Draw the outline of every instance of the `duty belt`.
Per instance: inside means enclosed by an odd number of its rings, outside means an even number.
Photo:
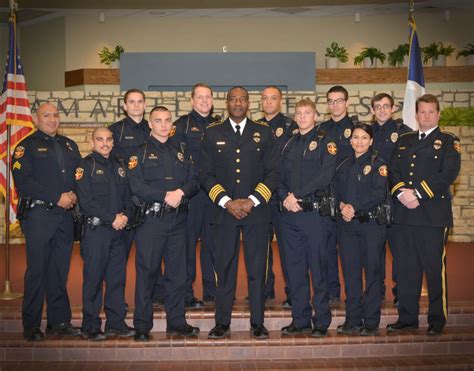
[[[104,221],[97,217],[86,217],[86,224],[90,225],[93,230],[98,226],[111,226],[111,224]]]
[[[183,213],[188,211],[188,205],[187,203],[183,204],[181,204],[176,208],[174,208],[164,203],[158,202],[154,202],[152,203],[148,203],[147,206],[145,214],[156,218],[160,217],[165,213],[177,213],[175,214]]]
[[[32,200],[30,206],[31,204],[30,208],[32,208],[36,205],[42,206],[43,207],[47,210],[49,210],[53,209],[56,205],[51,201],[48,202],[40,200]]]
[[[376,219],[376,216],[374,212],[372,211],[366,211],[362,212],[356,212],[354,218],[355,219],[359,221],[361,223],[365,223],[370,221]]]

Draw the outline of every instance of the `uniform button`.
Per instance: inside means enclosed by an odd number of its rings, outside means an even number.
[[[63,170],[61,170],[62,173],[66,173],[65,172],[64,168]]]
[[[237,178],[236,183],[240,183],[240,179],[238,179]]]
[[[416,157],[415,153],[412,157],[415,158],[416,158]]]
[[[240,169],[236,169],[236,172],[239,173],[240,173]]]
[[[236,149],[236,153],[240,153],[240,149]]]
[[[443,195],[440,197],[443,199],[446,197]]]
[[[411,185],[414,183],[411,181],[407,182]]]
[[[410,166],[413,167],[416,165],[413,163],[412,162]]]
[[[434,156],[435,159],[439,158],[437,157],[439,156]]]
[[[410,172],[409,175],[412,176],[413,176],[413,172]]]
[[[238,157],[236,160],[236,163],[240,163],[240,159]]]

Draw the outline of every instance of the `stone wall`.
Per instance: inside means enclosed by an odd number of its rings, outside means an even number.
[[[123,94],[112,92],[57,91],[49,92],[29,92],[29,98],[33,112],[40,103],[48,101],[57,105],[61,114],[61,133],[76,141],[83,156],[90,151],[90,139],[93,129],[99,125],[107,125],[116,121],[123,117],[121,109]],[[462,127],[451,127],[446,130],[452,131],[460,137],[462,145],[462,164],[461,173],[454,187],[455,196],[453,206],[455,218],[455,225],[450,240],[460,242],[474,242],[474,128]],[[185,114],[191,109],[190,92],[146,92],[147,98],[146,103],[148,112],[155,105],[165,105],[173,112],[175,117]],[[328,118],[325,92],[289,92],[284,103],[283,112],[293,116],[296,101],[306,97],[313,99],[316,103],[318,114],[318,121],[322,121]],[[373,118],[370,112],[370,101],[373,96],[381,91],[350,91],[349,108],[349,115],[357,115],[361,121],[369,121]],[[474,90],[457,90],[429,91],[438,97],[443,107],[467,107],[474,106]],[[261,118],[260,92],[250,92],[250,116],[254,119]],[[225,118],[225,93],[214,93],[214,112]],[[395,114],[396,119],[401,116],[404,91],[388,91],[395,99],[397,110]],[[4,225],[3,201],[2,199],[0,223]],[[0,242],[4,239],[3,233]]]

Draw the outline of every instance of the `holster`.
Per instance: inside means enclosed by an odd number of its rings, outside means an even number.
[[[31,197],[26,197],[20,196],[17,206],[17,216],[16,216],[18,220],[25,220],[27,217],[28,212],[30,209],[33,201]]]
[[[73,237],[74,241],[81,241],[84,235],[85,231],[85,223],[84,216],[80,213],[79,206],[76,204],[72,211],[73,219]]]

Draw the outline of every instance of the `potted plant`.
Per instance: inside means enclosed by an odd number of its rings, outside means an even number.
[[[387,58],[389,66],[396,67],[401,67],[401,66],[405,67],[408,65],[409,51],[409,45],[410,44],[406,43],[404,44],[400,44],[394,49],[390,52],[388,54],[388,58]]]
[[[326,61],[326,68],[338,68],[339,66],[339,62],[340,62],[344,63],[348,61],[348,53],[345,47],[340,47],[337,42],[332,42],[330,46],[326,48],[326,55],[325,53]]]
[[[381,50],[374,47],[365,47],[354,59],[354,65],[360,65],[362,64],[364,68],[373,68],[377,67],[377,60],[384,64],[386,56]]]
[[[446,58],[451,55],[454,49],[451,45],[445,47],[442,42],[434,42],[426,47],[422,48],[423,56],[423,62],[426,63],[431,60],[432,62],[432,66],[435,67],[446,66]]]
[[[474,65],[474,44],[469,43],[471,44],[466,45],[462,51],[458,52],[457,56],[456,60],[457,59],[461,56],[464,56],[466,65]]]
[[[119,68],[119,63],[121,54],[124,52],[124,48],[120,45],[116,45],[115,49],[111,50],[107,47],[104,47],[98,54],[100,58],[100,62],[107,65],[111,68]]]

